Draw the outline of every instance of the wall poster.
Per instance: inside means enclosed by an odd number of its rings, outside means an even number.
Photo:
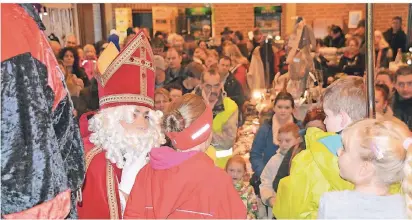
[[[264,6],[262,7],[254,7],[254,9],[255,27],[259,28],[266,37],[269,34],[273,36],[281,36],[281,21],[282,7],[280,6]]]

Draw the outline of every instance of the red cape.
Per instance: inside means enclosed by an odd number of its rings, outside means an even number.
[[[221,169],[216,167],[211,159],[204,152],[198,152],[194,154],[178,152],[166,147],[153,149],[150,155],[150,164],[146,165],[139,173],[136,178],[132,191],[127,202],[124,218],[144,219],[150,219],[157,218],[164,219],[168,218],[175,219],[217,218],[232,219],[246,219],[246,208],[233,186],[231,178]],[[153,151],[162,153],[153,158]]]

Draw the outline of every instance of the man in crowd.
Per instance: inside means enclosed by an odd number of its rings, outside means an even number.
[[[166,77],[165,71],[166,67],[165,61],[163,57],[159,55],[154,55],[154,66],[156,75],[155,78],[155,87],[158,88],[163,87]]]
[[[76,47],[78,44],[76,36],[73,34],[68,34],[66,37],[65,43],[65,47]]]
[[[408,125],[409,128],[412,132],[412,66],[402,66],[396,71],[395,76],[395,85],[396,91],[393,97],[392,105],[393,104],[392,108],[394,115]]]
[[[232,148],[234,144],[237,132],[238,118],[238,107],[236,103],[222,92],[223,84],[218,69],[217,65],[212,65],[209,69],[204,72],[201,79],[201,86],[194,90],[195,94],[203,96],[204,100],[208,103],[213,110],[213,136],[211,144],[216,149],[216,165],[224,169],[227,161],[233,152]]]
[[[224,85],[224,91],[228,94],[226,95],[234,101],[235,101],[237,105],[241,108],[243,105],[245,101],[245,96],[244,98],[243,90],[240,84],[229,70],[230,70],[231,66],[231,60],[229,57],[225,56],[224,57],[220,58],[218,65],[218,70]]]
[[[204,71],[204,66],[196,62],[191,62],[186,66],[185,71],[185,77],[180,77],[180,78],[176,83],[180,85],[182,89],[182,94],[192,93],[195,88],[201,83],[201,76]]]
[[[45,27],[32,4],[1,4],[2,31],[1,38],[1,68],[2,72],[1,91],[1,217],[16,219],[62,219],[66,218],[77,219],[76,202],[76,195],[80,188],[84,178],[84,160],[83,147],[78,127],[73,114],[73,106],[63,78],[63,73],[60,69],[44,34]]]
[[[169,49],[166,54],[166,62],[168,67],[166,70],[166,77],[165,84],[168,84],[174,81],[179,77],[185,76],[184,75],[184,69],[182,65],[182,54],[178,52],[175,48],[169,48]]]
[[[208,43],[211,37],[211,29],[210,25],[203,25],[202,30],[202,32],[200,36],[200,40],[205,41],[207,43]]]
[[[154,147],[158,147],[165,142],[160,126],[160,120],[163,114],[159,111],[153,111],[154,99],[155,71],[153,67],[153,54],[148,41],[141,30],[120,54],[110,54],[113,49],[106,49],[99,59],[99,73],[96,77],[99,84],[99,94],[100,110],[96,114],[92,112],[83,115],[80,121],[86,155],[86,175],[82,192],[82,200],[78,204],[79,217],[89,219],[121,219],[124,208],[137,174],[142,167],[146,164],[148,152]],[[111,63],[109,57],[116,57]]]
[[[395,55],[400,48],[403,53],[407,52],[407,47],[406,49],[407,43],[407,37],[405,33],[402,29],[402,18],[398,16],[397,16],[392,19],[392,23],[391,27],[387,31],[383,33],[385,40],[389,43],[391,48],[394,54],[395,52]],[[393,56],[393,61],[396,57],[397,56]]]

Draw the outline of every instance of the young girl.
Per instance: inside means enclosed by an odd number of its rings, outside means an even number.
[[[273,188],[273,182],[277,174],[279,167],[282,162],[284,157],[288,150],[295,146],[299,145],[301,141],[299,132],[299,128],[296,124],[292,123],[288,123],[281,127],[278,132],[279,148],[274,156],[273,155],[266,165],[261,175],[260,193],[262,201],[264,204],[272,208],[275,200],[276,194]]]
[[[407,208],[407,204],[411,204],[411,194],[412,188],[410,183],[411,177],[412,138],[408,127],[398,119],[393,118],[384,120],[370,119],[365,119],[354,124],[345,129],[342,134],[343,146],[338,153],[339,158],[338,161],[341,177],[351,182],[355,185],[354,191],[345,191],[324,193],[321,198],[319,208],[318,218],[324,218],[328,219],[335,218],[365,218],[400,219],[411,218],[412,210]],[[406,196],[406,203],[404,197],[399,194],[390,194],[394,192],[400,192],[396,189],[397,183],[403,180],[403,191]]]
[[[388,87],[384,84],[376,84],[375,87],[375,100],[376,112],[382,115],[383,116],[388,117],[393,116],[393,112],[390,106],[390,91]]]
[[[238,192],[247,209],[248,213],[248,219],[257,219],[258,215],[258,206],[257,199],[252,186],[244,182],[244,178],[246,174],[247,169],[245,160],[239,155],[235,155],[228,160],[225,170],[232,178],[235,188]]]

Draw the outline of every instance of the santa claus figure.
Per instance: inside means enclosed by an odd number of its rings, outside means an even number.
[[[90,113],[83,115],[80,120],[81,131],[85,147],[86,161],[86,175],[82,192],[82,198],[78,205],[79,218],[117,219],[122,218],[122,211],[132,187],[136,176],[139,171],[146,163],[148,152],[153,148],[165,142],[159,123],[162,116],[162,112],[153,110],[154,100],[155,70],[153,64],[153,54],[149,43],[143,32],[139,32],[119,54],[112,42],[99,58],[98,65],[100,73],[95,76],[99,84],[99,95],[100,109],[96,114]]]

